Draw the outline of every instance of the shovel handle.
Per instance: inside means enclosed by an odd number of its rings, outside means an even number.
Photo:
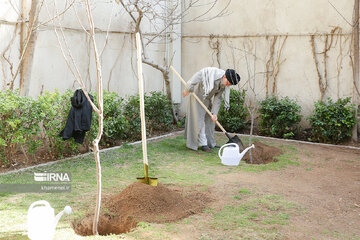
[[[212,117],[213,115],[203,103],[199,98],[197,95],[192,92],[191,91],[191,95],[194,96],[194,97],[199,103],[206,111],[209,115],[210,116]],[[170,66],[170,69],[174,72],[184,85],[184,86],[188,87],[187,83],[184,80],[180,75],[173,67],[174,66]],[[224,133],[226,134],[226,131],[218,121],[215,122],[218,126],[223,132]]]
[[[147,174],[147,168],[148,162],[147,155],[146,134],[145,116],[144,99],[143,80],[141,51],[142,53],[140,34],[136,32],[136,37],[137,57],[138,77],[139,88],[140,112],[141,123],[142,143],[143,156],[144,168],[144,172],[146,176],[144,177],[148,177]]]

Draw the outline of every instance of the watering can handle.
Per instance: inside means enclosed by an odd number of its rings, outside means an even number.
[[[43,200],[39,200],[39,201],[34,202],[30,205],[29,210],[33,208],[37,205],[45,205],[46,207],[50,207],[50,205],[47,201]]]
[[[223,145],[219,150],[218,154],[221,159],[222,155],[220,154],[222,149],[227,146],[233,146],[235,147],[239,146],[235,143],[230,143]]]

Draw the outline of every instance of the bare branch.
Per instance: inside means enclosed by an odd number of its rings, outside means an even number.
[[[85,95],[92,107],[96,113],[99,113],[99,110],[91,100],[88,94],[80,73],[73,57],[71,53],[65,37],[61,23],[59,19],[59,15],[57,13],[57,9],[55,1],[54,0],[54,5],[56,12],[56,17],[52,19],[55,34],[62,53],[64,59],[66,64],[67,64],[68,68],[83,91]],[[70,60],[66,57],[65,51],[62,44],[61,43],[60,37],[58,33],[56,28],[55,19],[57,20],[60,27],[62,39],[67,49],[68,55],[70,59]],[[46,7],[49,18],[51,18],[47,3],[46,2]],[[75,69],[75,72],[71,66],[70,61],[73,65]]]
[[[13,5],[12,0],[8,0],[8,1],[15,12],[19,15],[20,15],[20,10],[16,7]]]
[[[342,18],[353,28],[355,26],[349,22],[338,10],[330,1],[331,0],[328,0],[329,3]]]
[[[75,2],[75,0],[74,0],[69,4],[70,5],[66,8],[61,12],[60,12],[58,16],[54,16],[54,17],[46,21],[41,23],[34,27],[34,30],[38,29],[40,27],[45,25],[50,22],[57,17],[61,16],[67,12],[73,5]]]
[[[113,12],[115,7],[114,1],[112,7],[112,8],[109,20],[108,27],[106,33],[106,35],[104,45],[101,51],[100,52],[100,57],[101,57],[103,53],[108,42],[109,32],[112,21],[113,16]]]
[[[75,15],[79,24],[83,30],[83,31],[87,33],[87,35],[90,35],[89,31],[85,28],[80,19],[78,15],[78,13],[76,8],[74,5],[74,9],[73,7],[75,14]]]

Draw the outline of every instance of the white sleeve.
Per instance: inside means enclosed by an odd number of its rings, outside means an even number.
[[[223,91],[220,92],[214,95],[214,98],[211,111],[213,114],[217,115],[219,110],[220,109],[223,97],[222,98],[223,92]]]
[[[201,71],[197,71],[199,72],[195,73],[187,83],[187,87],[184,89],[189,92],[193,92],[194,91],[194,87],[199,83],[202,81],[202,75]]]

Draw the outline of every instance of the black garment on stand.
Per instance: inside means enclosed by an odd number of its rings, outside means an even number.
[[[73,98],[71,96],[71,102],[72,106],[70,110],[64,130],[60,131],[60,136],[65,140],[69,139],[73,136],[77,143],[82,144],[84,140],[86,132],[90,130],[92,117],[92,107],[90,103],[81,89],[75,91]],[[93,97],[89,94],[90,99],[93,101]]]

